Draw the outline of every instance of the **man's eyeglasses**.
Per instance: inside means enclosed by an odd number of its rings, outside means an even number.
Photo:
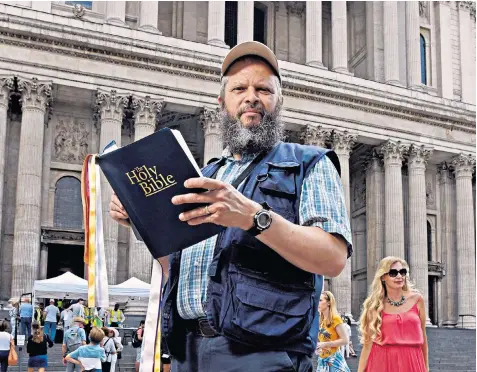
[[[399,270],[395,269],[391,269],[388,273],[389,276],[393,278],[397,277],[398,273],[399,274],[403,277],[407,275],[407,269],[404,268]]]

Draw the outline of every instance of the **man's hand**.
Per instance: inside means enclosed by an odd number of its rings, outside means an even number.
[[[192,193],[174,196],[171,202],[176,205],[191,203],[205,203],[209,206],[197,208],[183,213],[179,216],[180,220],[186,222],[190,225],[198,225],[204,223],[212,223],[227,227],[237,227],[246,230],[250,229],[253,225],[253,217],[262,207],[257,203],[247,198],[235,189],[232,185],[213,179],[203,177],[199,178],[192,178],[185,181],[184,186],[187,188],[197,188],[208,189],[209,191],[202,193]]]
[[[109,213],[112,218],[123,226],[130,227],[130,225],[129,220],[128,222],[129,217],[115,193],[113,193],[110,203],[110,209]]]

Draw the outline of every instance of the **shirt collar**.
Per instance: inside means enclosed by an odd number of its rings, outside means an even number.
[[[231,162],[246,163],[251,161],[259,154],[246,154],[243,156],[242,156],[241,160],[236,160],[231,152],[228,148],[227,148],[223,150],[222,154],[222,158],[225,158],[227,162]]]

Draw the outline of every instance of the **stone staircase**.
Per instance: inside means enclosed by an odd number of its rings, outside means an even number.
[[[116,367],[116,372],[135,372],[136,349],[131,346],[125,345],[122,354],[122,359],[117,362]],[[47,369],[48,372],[66,372],[66,367],[62,364],[61,345],[57,343],[52,348],[48,349],[48,362],[49,366]],[[17,351],[21,357],[20,370],[18,366],[13,367],[9,367],[8,372],[14,372],[19,371],[23,372],[27,371],[28,354],[26,352],[26,347],[22,347],[22,351],[19,351],[17,346]]]
[[[427,328],[427,332],[429,348],[429,363],[431,372],[471,372],[476,371],[476,330],[471,330],[436,328]],[[357,371],[361,346],[358,339],[356,326],[352,326],[352,339],[354,348],[358,356],[358,358],[354,358],[350,357],[347,362],[351,372]],[[316,360],[314,369],[316,371]],[[392,371],[381,371],[384,372],[394,372]]]

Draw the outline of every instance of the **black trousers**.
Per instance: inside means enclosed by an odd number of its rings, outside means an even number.
[[[191,332],[187,334],[185,349],[186,353],[186,360],[180,361],[172,357],[172,372],[313,372],[312,359],[306,355],[295,353],[289,353],[285,351],[261,351],[251,347],[231,341],[225,337],[221,336],[210,338],[203,337]]]

